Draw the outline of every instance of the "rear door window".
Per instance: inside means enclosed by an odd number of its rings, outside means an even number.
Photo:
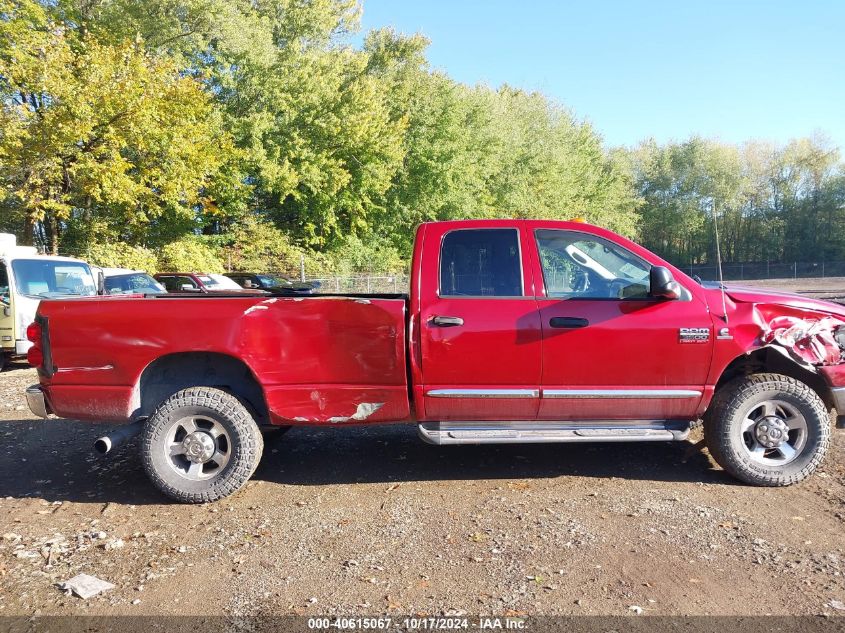
[[[514,229],[459,229],[447,233],[442,240],[440,259],[440,296],[487,297],[519,297],[523,296],[522,266],[518,231]]]

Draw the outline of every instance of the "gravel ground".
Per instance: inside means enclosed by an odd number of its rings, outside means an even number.
[[[452,613],[513,615],[566,614],[845,614],[845,432],[835,431],[832,449],[821,471],[802,484],[779,490],[742,486],[715,467],[692,443],[459,447],[432,447],[417,440],[413,426],[301,429],[267,440],[264,458],[252,482],[236,496],[215,504],[195,506],[172,505],[146,481],[134,443],[105,458],[92,454],[92,441],[111,427],[58,419],[34,420],[24,404],[23,389],[37,380],[34,371],[20,364],[0,376],[0,615],[63,614],[445,614]],[[56,584],[84,572],[113,583],[115,588],[88,600],[66,595]]]
[[[706,455],[683,444],[566,446],[434,447],[419,442],[412,427],[297,429],[267,442],[265,457],[253,481],[240,494],[213,505],[187,506],[170,504],[145,479],[135,445],[130,444],[113,457],[94,456],[89,446],[107,427],[64,420],[35,421],[23,408],[23,389],[36,380],[32,369],[16,368],[0,377],[0,614],[341,614],[360,613],[631,614],[639,606],[648,614],[837,614],[845,599],[845,480],[843,432],[836,432],[833,449],[822,471],[803,484],[783,489],[760,489],[740,485],[711,465]],[[115,588],[89,600],[66,596],[56,584],[84,572],[114,583]]]

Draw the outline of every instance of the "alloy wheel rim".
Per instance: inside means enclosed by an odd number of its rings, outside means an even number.
[[[165,436],[164,451],[166,460],[171,469],[181,477],[194,481],[200,481],[210,479],[224,470],[230,459],[232,450],[229,434],[220,422],[206,416],[191,415],[181,418],[172,424]]]
[[[807,442],[808,430],[806,419],[794,405],[783,400],[771,399],[754,405],[746,411],[740,426],[740,436],[745,453],[755,463],[766,466],[783,466],[792,462],[800,455]]]

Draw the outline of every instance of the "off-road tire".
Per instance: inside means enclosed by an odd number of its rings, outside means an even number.
[[[813,473],[822,461],[829,446],[831,429],[830,415],[818,394],[806,384],[794,378],[774,373],[762,373],[740,377],[728,383],[717,392],[704,418],[704,432],[706,445],[713,459],[728,473],[743,482],[760,486],[787,486],[801,481]],[[766,466],[753,461],[747,454],[741,437],[740,424],[749,407],[773,398],[787,402],[796,408],[804,417],[807,427],[807,441],[794,460],[781,466]]]
[[[243,404],[234,396],[222,390],[209,387],[193,387],[177,392],[159,405],[144,425],[141,442],[141,452],[144,469],[155,486],[169,497],[184,503],[202,503],[215,501],[233,494],[247,482],[259,464],[263,449],[263,438],[253,418]],[[196,481],[184,478],[174,471],[167,462],[164,447],[166,430],[173,421],[189,415],[199,415],[212,418],[225,427],[231,446],[231,457],[221,472],[206,480]]]

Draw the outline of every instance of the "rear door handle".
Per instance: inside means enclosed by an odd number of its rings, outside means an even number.
[[[463,319],[459,317],[447,316],[434,316],[430,322],[434,325],[440,327],[451,327],[462,326],[464,323]]]
[[[549,322],[550,327],[555,328],[568,328],[570,329],[586,327],[589,323],[588,319],[573,317],[552,317]]]

